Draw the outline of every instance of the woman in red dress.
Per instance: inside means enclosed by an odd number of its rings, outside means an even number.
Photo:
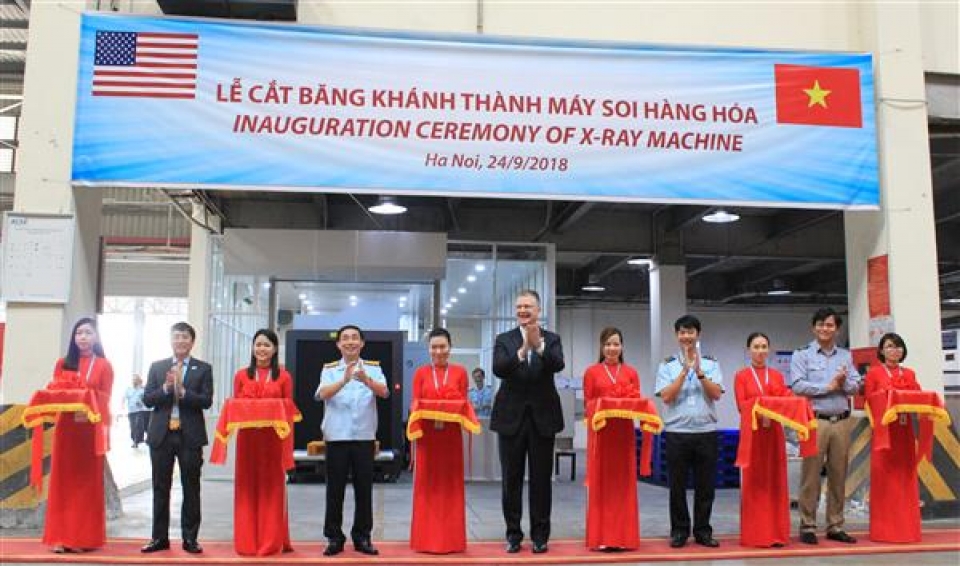
[[[236,449],[234,523],[234,546],[238,554],[250,556],[263,556],[292,551],[288,523],[285,467],[292,464],[293,433],[281,440],[273,428],[251,428],[238,430]],[[237,371],[234,378],[234,398],[292,398],[292,380],[290,374],[279,366],[278,355],[279,339],[271,329],[260,329],[254,335],[250,365]]]
[[[639,545],[639,520],[637,496],[637,459],[634,426],[630,419],[609,419],[602,430],[595,432],[588,425],[587,468],[587,510],[586,543],[591,550],[612,551],[637,549]],[[587,368],[582,382],[587,413],[592,415],[598,399],[605,397],[621,398],[640,397],[639,377],[636,370],[623,362],[622,332],[615,328],[605,328],[600,334],[600,354],[598,363]]]
[[[466,548],[463,442],[459,424],[429,421],[423,424],[423,435],[415,443],[413,502],[410,545],[415,552],[442,553],[463,552]],[[463,366],[449,363],[451,340],[449,332],[441,327],[429,333],[430,365],[418,368],[413,379],[412,399],[443,399],[458,400],[467,398],[468,374]]]
[[[70,381],[95,391],[101,417],[100,423],[92,424],[83,413],[60,413],[54,428],[48,498],[43,543],[51,546],[56,553],[86,551],[102,547],[106,540],[106,517],[104,491],[104,454],[97,454],[97,435],[101,435],[102,446],[108,449],[110,416],[109,409],[114,375],[111,364],[105,357],[94,318],[82,318],[74,326],[67,355],[57,361],[54,370],[54,380]]]
[[[757,431],[752,431],[753,439],[749,465],[742,468],[741,485],[741,545],[757,547],[781,547],[789,542],[790,525],[789,494],[786,471],[785,435],[781,424],[765,419]],[[750,366],[742,369],[735,375],[735,393],[738,410],[742,413],[750,412],[759,396],[793,396],[780,371],[767,367],[769,351],[769,338],[759,331],[748,335],[747,346],[751,360]]]
[[[912,419],[904,416],[888,425],[890,444],[889,449],[871,451],[870,519],[869,534],[871,541],[901,543],[921,541],[921,518],[918,487],[916,445]],[[907,354],[905,342],[899,334],[889,333],[883,336],[878,344],[877,357],[883,365],[872,367],[865,376],[865,396],[869,402],[871,395],[887,392],[892,389],[920,391],[914,371],[901,365]]]

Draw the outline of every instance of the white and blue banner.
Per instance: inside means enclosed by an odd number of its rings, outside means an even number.
[[[381,32],[211,20],[85,14],[82,19],[72,180],[77,185],[214,188],[714,204],[851,209],[877,207],[879,194],[872,58],[867,54],[696,48]]]

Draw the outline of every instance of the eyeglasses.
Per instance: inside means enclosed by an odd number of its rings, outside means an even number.
[[[897,345],[889,344],[883,347],[884,350],[900,350],[905,349],[903,348],[905,347]]]

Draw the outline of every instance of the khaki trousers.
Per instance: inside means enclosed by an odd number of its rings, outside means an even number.
[[[845,488],[848,465],[848,457],[853,419],[849,418],[833,423],[828,420],[818,419],[817,439],[818,455],[805,458],[802,463],[800,489],[798,504],[800,512],[800,532],[816,532],[816,519],[821,490],[821,470],[825,465],[827,474],[826,532],[842,531],[844,520]]]

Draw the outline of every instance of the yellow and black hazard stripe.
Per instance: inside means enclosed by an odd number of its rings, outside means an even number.
[[[21,417],[26,405],[0,405],[0,509],[27,509],[37,507],[46,495],[38,495],[35,489],[29,485],[32,441],[29,431],[22,426]],[[44,456],[43,463],[45,480],[49,473],[53,434],[52,425],[44,425]]]
[[[934,430],[934,441],[932,462],[923,460],[918,464],[919,492],[923,505],[922,518],[957,517],[960,513],[960,442],[955,424],[948,426],[937,421]],[[854,426],[851,436],[846,492],[847,498],[865,499],[869,489],[870,475],[870,456],[872,432],[867,419],[863,418]]]
[[[920,495],[924,505],[922,514],[924,518],[947,517],[957,517],[960,512],[960,465],[960,442],[958,438],[956,424],[946,425],[937,421],[934,428],[934,441],[932,462],[922,460],[917,468],[920,481]]]
[[[846,488],[846,497],[862,500],[866,500],[867,493],[869,489],[870,469],[870,456],[872,433],[869,422],[867,418],[856,418],[851,434],[851,444],[850,442]]]

